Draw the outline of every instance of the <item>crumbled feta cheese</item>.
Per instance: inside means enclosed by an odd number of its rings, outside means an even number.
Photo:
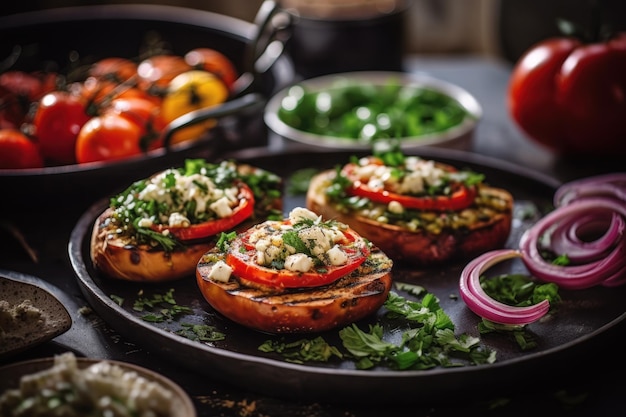
[[[170,214],[168,221],[169,226],[176,227],[189,227],[190,223],[189,219],[182,214],[177,212],[175,212]]]
[[[138,225],[140,227],[148,228],[152,226],[153,224],[153,220],[150,218],[143,218],[139,220]]]
[[[394,200],[394,201],[389,202],[388,206],[388,210],[392,213],[397,214],[402,214],[404,210],[404,208],[401,203],[398,203],[400,202]]]
[[[294,272],[306,272],[310,270],[313,266],[313,260],[305,254],[301,253],[297,253],[288,256],[285,261],[285,269]]]
[[[255,244],[255,250],[264,252],[272,243],[271,242],[269,239],[259,239]]]
[[[220,218],[223,218],[231,216],[233,212],[226,197],[223,197],[209,205],[210,209],[214,211]]]
[[[228,282],[233,270],[229,265],[222,260],[215,262],[210,271],[207,277],[215,281],[224,282]]]
[[[320,227],[310,227],[298,231],[298,236],[305,244],[309,249],[313,255],[317,256],[323,254],[331,248],[333,243],[332,236],[330,233],[326,233],[327,229]]]
[[[334,266],[342,265],[346,264],[348,260],[346,253],[337,245],[336,245],[327,252],[328,259],[330,260],[331,265],[336,265]]]
[[[398,191],[403,194],[416,194],[422,192],[424,189],[424,179],[421,172],[414,171],[409,173],[403,178],[401,183],[399,184]]]
[[[289,214],[289,218],[292,223],[296,223],[302,220],[318,220],[320,216],[312,211],[305,208],[299,207],[295,207]]]

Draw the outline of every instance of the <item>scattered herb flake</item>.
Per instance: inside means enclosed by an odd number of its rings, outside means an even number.
[[[182,328],[175,333],[186,338],[194,341],[209,342],[213,342],[223,340],[225,339],[225,333],[219,332],[215,326],[199,324],[181,323]]]
[[[178,305],[173,297],[174,289],[170,289],[164,294],[154,294],[151,298],[143,297],[143,291],[140,291],[138,299],[134,302],[133,309],[138,312],[148,312],[140,318],[149,322],[159,322],[170,321],[180,315],[190,314],[192,312],[191,308]]]

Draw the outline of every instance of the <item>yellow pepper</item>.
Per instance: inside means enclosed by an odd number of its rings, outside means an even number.
[[[168,123],[189,112],[214,106],[222,103],[227,100],[229,93],[228,88],[220,78],[209,72],[201,70],[192,70],[180,74],[171,80],[161,106],[161,112],[164,120]],[[175,133],[170,140],[172,144],[178,143],[189,140],[195,140],[199,138],[209,129],[215,126],[217,121],[212,119],[185,128]]]

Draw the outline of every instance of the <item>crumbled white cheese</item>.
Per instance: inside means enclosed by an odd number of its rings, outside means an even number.
[[[289,214],[289,218],[292,223],[296,223],[302,220],[314,220],[314,221],[318,220],[320,216],[308,209],[300,207],[295,207]]]
[[[424,189],[424,178],[420,172],[413,171],[407,174],[403,179],[398,186],[398,192],[404,194],[416,194],[422,192]]]
[[[307,272],[313,267],[313,263],[312,259],[308,256],[302,253],[296,253],[288,256],[285,260],[285,269],[294,272]]]
[[[400,202],[393,200],[395,201],[390,201],[388,205],[388,210],[392,213],[397,214],[401,214],[404,212],[404,208],[401,203],[398,203]]]
[[[139,220],[138,225],[140,227],[148,228],[152,226],[154,223],[152,218],[143,218]]]
[[[220,218],[223,218],[231,216],[233,212],[229,204],[229,200],[225,197],[223,197],[209,205],[210,209],[214,211]]]
[[[345,242],[346,237],[339,223],[335,224],[321,221],[321,217],[315,213],[305,208],[296,208],[289,214],[290,223],[268,221],[250,233],[247,241],[254,246],[255,251],[254,260],[259,265],[268,266],[275,262],[283,261],[285,269],[297,272],[305,272],[313,268],[316,262],[320,261],[327,265],[342,265],[347,263],[349,259],[338,243]],[[292,233],[296,231],[300,244],[306,246],[305,253],[285,241],[285,233]],[[302,219],[313,220],[313,224],[302,224]]]
[[[222,260],[220,260],[213,265],[207,277],[215,281],[224,282],[228,282],[233,270],[227,263]]]
[[[169,226],[176,227],[187,227],[191,224],[190,223],[189,219],[182,214],[177,212],[174,212],[170,214],[168,221]]]
[[[237,186],[224,189],[218,188],[211,178],[200,174],[195,174],[187,176],[174,169],[170,169],[162,172],[150,179],[143,190],[135,197],[139,200],[147,201],[152,200],[174,207],[174,211],[182,212],[189,202],[193,202],[196,215],[204,213],[209,209],[221,218],[232,216],[233,210],[239,203]],[[182,226],[183,219],[174,216],[174,224],[167,217],[159,220],[170,224]],[[124,203],[130,209],[134,203],[134,197],[129,195]],[[172,186],[166,187],[166,182]]]
[[[326,229],[319,227],[310,227],[298,231],[298,235],[309,249],[313,255],[318,256],[323,254],[331,248],[333,243],[332,237],[330,234],[326,235]]]
[[[333,246],[327,253],[328,258],[331,264],[337,266],[346,264],[348,260],[346,253],[337,245]]]

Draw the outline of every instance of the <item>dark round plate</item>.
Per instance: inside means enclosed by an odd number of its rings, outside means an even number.
[[[259,352],[258,345],[272,337],[238,326],[213,311],[200,294],[193,276],[176,282],[156,285],[122,282],[104,278],[94,268],[89,257],[89,241],[93,222],[108,202],[101,201],[90,208],[80,219],[72,233],[69,245],[69,255],[81,289],[93,308],[120,333],[139,344],[210,378],[228,382],[249,390],[273,396],[316,401],[367,403],[391,403],[424,401],[444,398],[454,392],[455,397],[486,389],[498,390],[540,371],[545,372],[566,360],[576,349],[624,319],[624,288],[595,288],[578,292],[560,291],[564,301],[557,315],[550,321],[530,324],[528,328],[539,344],[534,350],[522,351],[509,339],[500,335],[484,335],[482,343],[497,351],[497,362],[490,365],[438,368],[422,371],[396,371],[384,368],[358,371],[350,361],[296,364],[287,362],[281,356]],[[522,232],[538,218],[527,215],[535,208],[540,213],[550,209],[553,192],[559,184],[554,180],[509,164],[461,151],[424,148],[418,155],[463,167],[468,167],[485,174],[489,184],[510,189],[516,200],[514,225],[507,246],[515,247]],[[423,271],[406,265],[394,265],[394,279],[399,282],[418,284],[438,297],[442,306],[456,325],[456,332],[478,335],[477,326],[479,319],[469,310],[458,296],[458,276],[464,264],[460,263]],[[348,160],[353,153],[294,152],[283,154],[272,154],[265,151],[249,150],[230,155],[238,159],[275,172],[289,181],[291,174],[302,168],[331,168]],[[147,313],[135,311],[133,305],[140,295],[147,298],[164,293],[171,289],[178,305],[190,307],[193,313],[168,321],[153,324],[141,318]],[[213,325],[226,335],[225,340],[202,343],[176,334],[185,323]],[[285,211],[304,204],[304,196],[287,196]],[[339,345],[340,341],[335,330],[322,335],[329,343]],[[376,320],[386,319],[381,314],[360,324],[364,326]],[[510,273],[516,271],[519,265],[512,264]]]

